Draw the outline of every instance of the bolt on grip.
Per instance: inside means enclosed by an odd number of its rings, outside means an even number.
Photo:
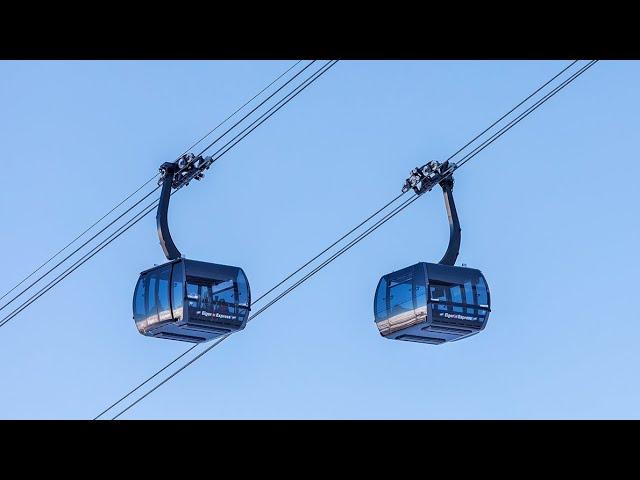
[[[416,194],[420,195],[431,190],[437,184],[450,181],[452,187],[453,178],[450,176],[457,167],[455,163],[447,161],[441,163],[437,161],[430,161],[421,167],[414,168],[410,173],[410,175],[406,180],[401,192],[405,193],[412,188]]]
[[[208,170],[213,162],[212,157],[208,157],[196,156],[192,153],[183,154],[177,161],[163,163],[160,169],[161,176],[158,183],[162,183],[167,175],[172,175],[172,188],[177,189],[189,184],[191,180],[201,180],[204,176],[204,170]]]

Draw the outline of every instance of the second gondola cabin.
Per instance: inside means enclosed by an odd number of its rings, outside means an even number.
[[[430,162],[420,168],[414,169],[403,187],[403,192],[413,189],[418,196],[430,190],[438,184],[442,187],[450,228],[449,244],[443,258],[437,263],[420,262],[404,269],[384,275],[379,281],[374,298],[374,319],[379,332],[385,338],[431,344],[440,344],[472,336],[485,328],[490,312],[490,295],[486,280],[480,270],[455,266],[461,241],[461,229],[452,193],[453,183],[452,173],[458,166],[448,162]]]
[[[433,344],[439,344],[464,338],[480,332],[486,325],[490,310],[489,292],[485,278],[479,270],[475,269],[422,262],[381,277],[376,291],[374,305],[375,322],[381,335],[387,338]]]

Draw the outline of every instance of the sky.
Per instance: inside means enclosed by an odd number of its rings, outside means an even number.
[[[383,339],[373,322],[373,295],[380,276],[420,261],[438,262],[448,242],[447,220],[440,190],[425,196],[124,415],[126,419],[597,419],[640,418],[638,277],[639,273],[638,154],[640,62],[601,61],[456,173],[455,196],[462,227],[460,262],[482,270],[492,291],[492,312],[485,331],[467,340],[436,346]],[[412,168],[447,157],[569,63],[565,61],[342,61],[212,166],[202,182],[194,182],[171,201],[170,222],[174,240],[187,258],[241,266],[248,276],[254,299],[399,193]],[[0,141],[4,181],[0,190],[0,245],[4,266],[0,287],[2,294],[127,195],[291,65],[293,61],[1,61],[0,66]],[[0,330],[0,419],[90,419],[190,345],[140,336],[132,319],[131,300],[139,272],[165,260],[157,238],[154,214],[150,215]]]

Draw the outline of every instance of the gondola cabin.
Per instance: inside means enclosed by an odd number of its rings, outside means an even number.
[[[212,158],[185,154],[177,162],[166,162],[161,165],[159,182],[162,186],[156,217],[158,235],[162,249],[169,262],[141,272],[133,297],[133,316],[138,331],[145,336],[196,343],[203,342],[244,329],[249,317],[251,302],[249,282],[242,269],[238,267],[185,259],[173,241],[168,224],[168,208],[172,190],[188,185],[190,180],[200,180],[213,161]]]
[[[417,195],[425,194],[438,184],[442,187],[450,230],[449,242],[446,252],[438,264],[422,262],[395,272],[384,275],[379,281],[374,298],[374,319],[379,332],[385,338],[423,343],[436,345],[472,336],[485,328],[490,312],[490,295],[486,280],[480,270],[455,266],[461,242],[461,229],[452,192],[454,183],[452,173],[457,167],[456,163],[431,161],[422,167],[412,170],[411,175],[406,181],[402,191],[407,192],[412,188]]]
[[[142,272],[135,288],[133,302],[134,321],[139,332],[146,336],[197,343],[204,342],[223,335],[241,330],[245,327],[249,315],[251,298],[248,280],[241,268],[180,258]]]
[[[374,299],[374,308],[375,322],[381,335],[386,338],[432,344],[440,344],[445,342],[458,340],[475,334],[484,329],[490,312],[490,295],[484,276],[478,269],[421,262],[414,265],[383,276],[379,282]]]

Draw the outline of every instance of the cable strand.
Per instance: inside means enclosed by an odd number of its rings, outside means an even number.
[[[501,121],[525,103],[535,95],[547,86],[571,67],[579,61],[575,60],[564,68],[558,73],[534,91],[523,100],[510,110],[495,121],[488,127],[478,134],[459,149],[454,153],[447,158],[449,161],[472,143],[478,139]]]
[[[178,158],[183,156],[194,148],[210,135],[234,116],[248,105],[254,100],[268,89],[303,61],[301,60],[296,62],[285,71],[277,77],[270,83],[242,105],[206,134],[185,150]]]

